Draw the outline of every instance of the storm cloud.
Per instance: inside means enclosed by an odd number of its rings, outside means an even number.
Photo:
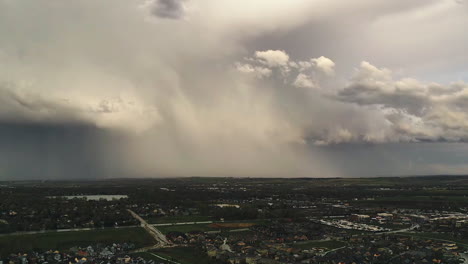
[[[468,139],[467,108],[468,80],[465,49],[468,39],[459,25],[468,24],[466,4],[451,0],[435,1],[359,1],[261,0],[199,0],[75,1],[0,0],[0,124],[3,130],[0,152],[1,177],[36,177],[68,177],[67,170],[75,170],[74,177],[160,176],[353,176],[379,174],[376,170],[363,171],[358,169],[367,166],[365,157],[372,156],[384,173],[393,175],[427,173],[460,172],[464,166],[443,159],[439,162],[416,149],[427,148],[436,156],[442,154],[430,146],[439,146],[458,158],[466,149],[449,150]],[[413,156],[404,154],[407,148],[415,150]],[[8,142],[18,142],[16,153]],[[388,163],[389,155],[382,153],[392,153],[395,161]],[[411,166],[394,166],[399,162],[407,164],[412,161]],[[20,164],[36,164],[28,169]],[[361,155],[352,155],[353,148]]]
[[[149,6],[151,14],[152,14],[157,17],[161,18],[174,19],[180,19],[184,17],[185,13],[185,9],[184,0],[150,0],[145,4]]]

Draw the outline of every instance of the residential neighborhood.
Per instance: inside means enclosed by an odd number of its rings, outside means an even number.
[[[468,250],[468,201],[465,197],[467,185],[459,183],[468,179],[461,177],[450,178],[442,185],[437,181],[422,181],[418,178],[408,179],[403,183],[388,179],[374,179],[371,185],[358,179],[341,182],[336,180],[248,179],[178,179],[133,181],[133,187],[123,186],[122,181],[98,182],[91,188],[81,183],[74,183],[72,188],[63,188],[52,182],[41,184],[8,183],[0,188],[0,194],[6,199],[0,205],[1,226],[0,243],[0,256],[4,264],[51,263],[172,263],[294,263],[357,263],[465,263]],[[42,191],[33,199],[22,199],[21,193],[32,188]],[[324,190],[330,183],[334,186],[334,190]]]

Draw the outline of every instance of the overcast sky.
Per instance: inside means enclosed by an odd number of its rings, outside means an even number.
[[[0,0],[0,179],[46,179],[129,177],[206,176],[297,177],[356,177],[434,174],[468,174],[468,43],[468,2],[463,0],[183,0]]]

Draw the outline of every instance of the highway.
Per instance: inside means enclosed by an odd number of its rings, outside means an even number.
[[[140,227],[142,225],[133,225],[129,226],[106,227],[102,228],[80,228],[62,229],[50,230],[28,231],[23,231],[10,233],[0,234],[0,237],[4,236],[17,235],[28,235],[48,233],[61,232],[85,231],[99,230],[108,229],[120,229]],[[177,222],[167,223],[153,224],[149,224],[145,222],[148,226],[158,227],[159,226],[170,226],[185,225],[208,224],[214,223],[213,221],[209,221],[187,222]],[[411,231],[418,227],[420,227],[417,225],[407,228],[398,230],[383,232],[378,232],[375,234],[384,234],[399,233]],[[141,222],[141,221],[137,218]]]
[[[128,213],[129,211],[133,217],[139,221],[140,221],[141,226],[155,239],[157,243],[156,246],[160,247],[164,247],[169,245],[171,244],[167,239],[165,235],[160,232],[157,228],[152,225],[148,224],[145,220],[133,211],[129,209],[127,209]]]
[[[318,255],[324,256],[332,252],[337,251],[342,249],[347,248],[347,246],[343,246],[343,247],[336,248],[322,253]]]
[[[166,223],[152,224],[149,225],[153,226],[166,226],[183,225],[187,225],[204,224],[211,224],[214,222],[212,221],[199,221],[197,222],[178,222]]]
[[[379,234],[392,234],[406,232],[414,230],[415,229],[420,227],[418,226],[420,225],[416,224],[408,228],[396,230],[384,232],[376,233]]]
[[[171,260],[161,256],[155,254],[151,252],[146,252],[149,254],[162,260],[172,263],[177,264],[181,264],[181,263]]]
[[[22,231],[10,233],[0,234],[0,237],[4,236],[19,235],[29,235],[38,234],[51,233],[64,232],[85,231],[101,230],[110,229],[122,229],[139,227],[141,226],[134,225],[130,226],[122,226],[114,227],[94,228],[80,228],[62,229],[48,230],[28,231]]]
[[[108,229],[121,229],[130,228],[141,227],[141,223],[140,225],[120,226],[108,227],[98,228],[100,227],[84,228],[79,228],[61,229],[49,230],[27,231],[23,231],[1,234],[0,233],[0,237],[4,236],[19,235],[27,235],[40,234],[49,233],[62,232],[85,231],[101,230]],[[155,227],[162,226],[170,226],[187,225],[206,224],[210,224],[214,222],[212,221],[200,221],[198,222],[174,222],[168,223],[152,224],[148,224],[147,222],[147,225]]]

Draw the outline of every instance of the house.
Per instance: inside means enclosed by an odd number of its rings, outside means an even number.
[[[110,251],[107,247],[103,249],[99,254],[100,257],[105,258],[109,258],[113,256],[115,254],[111,251]]]
[[[258,262],[261,258],[260,256],[250,255],[248,255],[245,260],[246,264],[257,264]]]
[[[242,263],[244,259],[240,257],[236,256],[234,257],[230,257],[228,260],[229,263],[232,264],[240,264]]]
[[[216,257],[217,255],[218,250],[217,249],[214,245],[207,245],[207,255],[210,257]]]

